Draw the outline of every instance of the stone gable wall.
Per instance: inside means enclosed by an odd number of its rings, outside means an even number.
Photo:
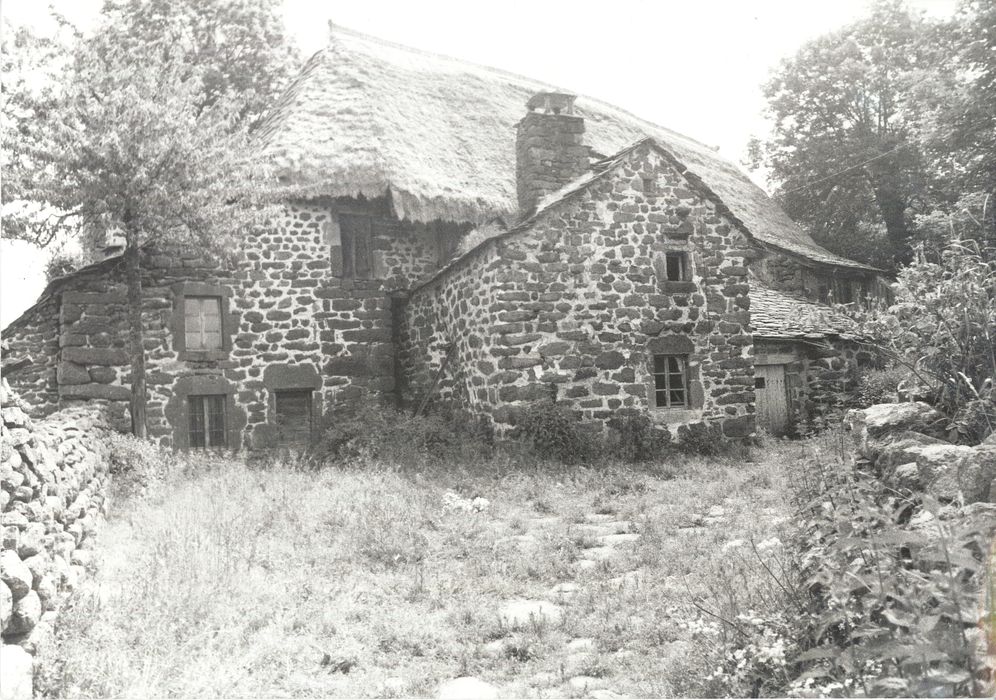
[[[489,416],[501,431],[509,426],[515,407],[555,394],[580,410],[585,419],[604,420],[620,409],[648,410],[656,421],[673,424],[707,421],[721,423],[729,436],[742,437],[753,431],[753,373],[744,236],[657,151],[645,145],[635,150],[613,173],[598,179],[579,193],[543,212],[527,230],[492,239],[427,285],[415,291],[407,305],[402,333],[407,396],[415,399],[428,391],[448,346],[454,344],[451,357],[437,391],[438,398],[461,401],[477,414]],[[690,352],[692,410],[649,409],[652,354]],[[662,282],[663,253],[680,249],[691,255],[692,282]]]
[[[59,411],[36,423],[26,415],[23,404],[3,380],[0,390],[3,419],[0,425],[0,507],[3,535],[0,565],[0,629],[3,638],[2,659],[4,697],[17,697],[16,689],[31,697],[32,655],[49,632],[61,597],[78,585],[92,559],[92,549],[99,524],[105,514],[108,479],[107,445],[103,438],[108,427],[98,412],[89,406]]]

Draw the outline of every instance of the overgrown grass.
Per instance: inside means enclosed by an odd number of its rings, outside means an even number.
[[[274,466],[256,470],[234,461],[198,465],[141,498],[124,501],[102,533],[96,579],[64,607],[54,644],[44,654],[38,687],[49,697],[426,696],[448,678],[470,673],[501,687],[504,695],[581,696],[586,691],[567,682],[576,676],[632,696],[703,695],[709,658],[697,640],[697,628],[714,616],[731,619],[753,607],[782,605],[763,571],[736,563],[742,542],[771,540],[788,512],[784,465],[800,457],[800,444],[772,442],[753,459],[671,456],[666,464],[569,467],[499,456],[456,464],[402,469],[360,457],[343,466],[310,471]],[[549,599],[550,588],[567,581],[579,584],[575,596],[560,600],[564,617],[556,625],[540,619],[523,629],[510,629],[498,616],[500,605],[515,598]],[[587,517],[602,513],[642,535],[590,569],[577,566],[595,543],[582,529]],[[446,508],[445,493],[491,501],[482,512]]]

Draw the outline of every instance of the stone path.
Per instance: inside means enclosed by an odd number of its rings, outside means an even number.
[[[535,517],[525,521],[529,531],[561,529],[566,525],[567,536],[581,547],[580,556],[573,564],[580,580],[565,580],[554,585],[544,593],[545,600],[522,598],[508,600],[499,607],[496,614],[502,625],[512,633],[540,626],[555,628],[560,626],[565,610],[587,586],[608,585],[617,589],[638,588],[641,581],[641,571],[629,570],[603,581],[597,580],[597,569],[608,561],[617,565],[641,538],[635,523],[610,514],[588,513],[580,522],[568,523],[556,516]],[[535,688],[559,689],[559,694],[609,699],[626,697],[607,687],[607,679],[586,675],[579,675],[566,678],[553,672],[540,672],[530,681]],[[497,697],[489,694],[498,690],[477,678],[464,677],[448,681],[439,687],[437,697]],[[575,638],[566,642],[564,649],[570,657],[586,657],[598,652],[593,638]],[[538,536],[521,531],[504,540],[519,549],[529,548],[539,543]],[[482,655],[497,659],[507,651],[507,638],[486,643],[481,648]],[[595,577],[587,576],[594,571]]]
[[[594,669],[588,662],[600,653],[595,639],[588,637],[570,638],[562,632],[563,619],[577,599],[587,591],[609,590],[621,593],[640,589],[644,582],[644,573],[638,568],[626,569],[627,556],[641,540],[640,528],[633,520],[621,520],[614,514],[588,513],[571,521],[554,514],[527,518],[517,524],[515,531],[499,540],[523,553],[530,551],[552,538],[565,538],[579,548],[578,556],[572,563],[574,575],[549,587],[540,596],[512,598],[502,603],[495,612],[500,623],[509,636],[483,644],[478,651],[484,657],[499,659],[506,655],[512,643],[511,635],[540,630],[562,630],[554,637],[563,650],[567,668],[574,668],[578,675],[565,674],[565,664],[561,664],[559,671],[543,670],[531,676],[528,683],[530,696],[549,697],[567,696],[614,700],[628,697],[612,689],[612,679],[589,674]],[[521,694],[521,687],[501,689],[473,676],[451,679],[439,687],[437,697],[510,697]],[[686,534],[705,533],[713,526],[723,523],[729,516],[727,511],[732,502],[727,498],[722,505],[713,505],[703,512],[690,513],[677,523],[677,532]],[[623,651],[615,651],[613,656],[621,658]]]

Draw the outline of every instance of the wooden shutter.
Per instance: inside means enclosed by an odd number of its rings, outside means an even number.
[[[222,339],[221,299],[217,297],[200,297],[190,296],[184,298],[185,344],[187,350],[222,349]]]
[[[304,447],[308,445],[311,438],[312,422],[312,390],[286,390],[275,392],[275,412],[278,435],[278,442],[281,447]]]
[[[343,276],[349,278],[370,278],[372,270],[372,217],[358,215],[340,214],[340,234],[343,263]]]

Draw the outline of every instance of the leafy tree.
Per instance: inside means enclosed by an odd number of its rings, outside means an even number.
[[[201,93],[197,100],[198,108],[209,107],[224,96],[234,96],[238,103],[237,123],[247,121],[251,126],[268,111],[299,67],[299,56],[285,29],[281,16],[282,0],[105,0],[103,8],[105,43],[137,52],[142,51],[158,56],[160,60],[195,67],[200,76]]]
[[[137,47],[117,46],[113,41],[95,41],[77,51],[69,78],[60,85],[56,103],[34,127],[34,137],[25,145],[24,162],[33,166],[16,172],[20,177],[15,187],[21,198],[40,207],[30,216],[23,209],[8,213],[4,221],[41,239],[82,231],[118,231],[125,239],[124,263],[127,286],[134,434],[145,436],[145,357],[143,344],[141,255],[145,247],[185,246],[219,254],[236,249],[237,236],[274,213],[267,194],[268,175],[260,163],[253,160],[247,128],[240,124],[243,104],[225,93],[208,104],[204,104],[204,79],[197,67],[147,54]]]
[[[795,57],[784,61],[764,90],[775,129],[766,144],[755,143],[752,150],[753,166],[766,165],[778,186],[776,192],[790,216],[808,228],[816,239],[837,252],[881,264],[906,259],[911,232],[911,209],[921,204],[928,186],[923,153],[918,138],[920,112],[911,88],[936,72],[941,51],[935,39],[940,27],[907,10],[899,0],[879,0],[868,18],[805,44]],[[888,255],[876,258],[873,251],[884,243]]]

